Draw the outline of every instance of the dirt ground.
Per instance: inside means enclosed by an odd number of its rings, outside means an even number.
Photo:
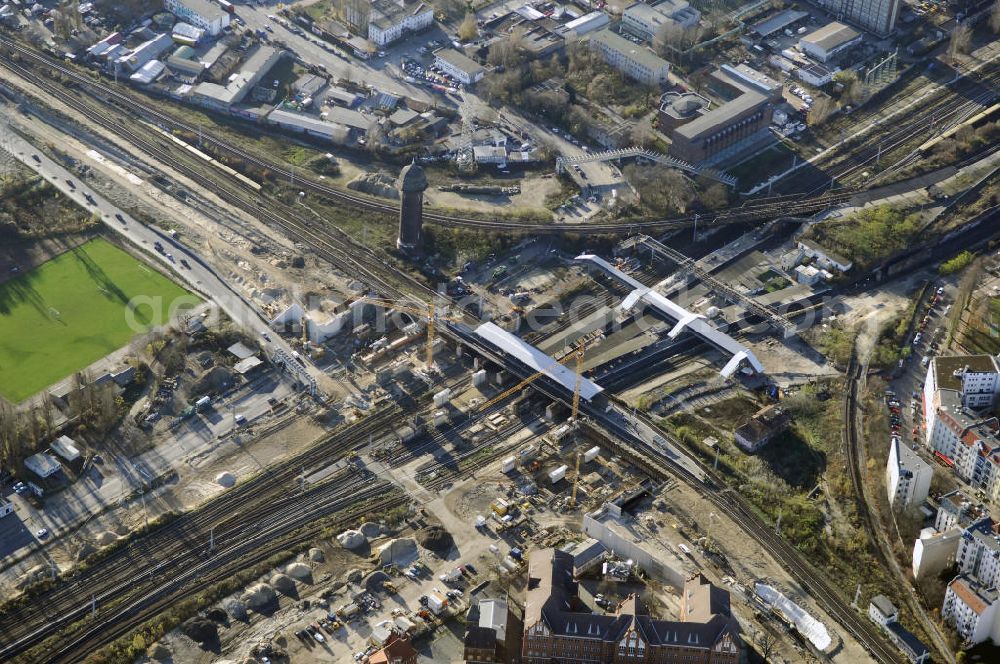
[[[432,206],[490,212],[499,209],[528,209],[545,213],[549,212],[545,207],[546,197],[559,191],[560,185],[556,179],[530,175],[520,180],[520,193],[512,196],[493,196],[462,194],[454,192],[444,192],[430,188],[425,194],[425,199]]]

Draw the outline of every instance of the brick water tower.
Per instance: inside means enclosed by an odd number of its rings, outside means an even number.
[[[397,247],[401,252],[411,255],[420,254],[422,242],[422,221],[423,193],[428,186],[424,170],[414,161],[402,169],[399,179],[399,187],[401,194],[399,229],[397,241]]]

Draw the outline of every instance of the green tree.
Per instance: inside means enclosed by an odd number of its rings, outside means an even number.
[[[962,270],[970,264],[974,258],[974,254],[969,251],[965,250],[940,265],[939,272],[943,275],[950,275]]]

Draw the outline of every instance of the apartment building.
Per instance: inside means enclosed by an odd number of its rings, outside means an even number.
[[[590,48],[598,52],[611,67],[620,71],[625,75],[646,85],[657,86],[666,82],[669,71],[669,63],[652,52],[649,48],[636,44],[609,30],[605,29],[594,33],[589,40]]]
[[[984,517],[969,525],[963,530],[958,544],[956,563],[960,573],[974,577],[986,587],[995,588],[1000,582],[1000,525],[989,517]]]
[[[818,0],[818,4],[840,19],[848,22],[881,36],[887,36],[893,31],[899,14],[900,0]]]
[[[951,449],[958,441],[963,431],[986,419],[978,416],[975,412],[993,405],[1000,390],[1000,368],[995,357],[988,355],[933,357],[929,363],[924,383],[923,404],[927,430],[927,444],[934,449]]]
[[[207,0],[165,0],[164,5],[165,9],[176,16],[180,20],[202,29],[211,36],[218,36],[222,30],[230,25],[230,14],[224,10],[218,3]]]
[[[997,618],[1000,613],[996,588],[986,586],[973,577],[961,574],[949,584],[946,591],[941,613],[941,621],[953,626],[963,641],[975,644],[990,640],[995,644],[1000,644],[1000,622]]]
[[[885,475],[885,481],[889,501],[894,509],[905,510],[921,503],[927,498],[933,473],[932,468],[911,449],[900,441],[899,437],[894,437],[891,442]]]
[[[652,618],[637,596],[631,594],[609,615],[592,613],[579,598],[573,575],[573,557],[568,553],[551,549],[535,550],[530,554],[521,661],[525,664],[610,664],[625,661],[636,664],[652,664],[656,662],[682,661],[688,664],[736,664],[740,659],[742,648],[738,623],[730,613],[728,592],[712,585],[700,574],[690,578],[683,588],[679,621],[665,621]]]
[[[699,22],[701,14],[698,10],[690,6],[686,0],[665,0],[656,4],[647,4],[639,1],[623,10],[621,23],[622,29],[641,39],[651,41],[660,29],[666,26],[675,26],[679,28],[688,28],[696,26]]]
[[[372,0],[366,18],[357,18],[358,22],[367,20],[367,35],[369,40],[378,47],[383,47],[398,40],[407,34],[425,29],[431,26],[434,21],[433,9],[431,5],[419,2],[400,0]]]
[[[924,528],[915,542],[912,558],[912,568],[915,579],[937,575],[956,562],[959,544],[966,529],[990,515],[983,505],[975,503],[971,498],[961,491],[956,490],[940,496],[938,500],[938,508],[933,527]]]

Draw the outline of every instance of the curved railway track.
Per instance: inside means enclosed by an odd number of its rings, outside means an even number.
[[[860,617],[799,552],[773,531],[738,494],[722,488],[707,468],[705,481],[656,450],[635,440],[628,431],[612,431],[612,440],[630,440],[623,448],[640,466],[657,473],[670,473],[690,484],[738,523],[799,580],[807,592],[881,662],[896,662],[902,659],[864,617]],[[213,182],[210,186],[225,200],[246,210],[281,229],[294,239],[304,242],[333,263],[345,266],[387,296],[403,297],[399,282],[427,296],[434,293],[405,273],[385,268],[382,258],[334,229],[315,230],[312,223],[287,206],[273,205],[280,213],[263,204],[253,195],[233,181],[221,186]],[[798,210],[809,211],[845,200],[849,194],[841,192],[803,201],[796,197],[779,197],[727,213],[719,219],[746,221],[771,216],[788,216]],[[32,634],[30,626],[53,618],[38,607],[31,613],[0,617],[0,630],[7,645],[0,645],[0,657],[6,658],[44,637]],[[154,156],[184,173],[197,172],[173,155],[169,146],[154,144],[139,131],[118,125],[113,131],[152,151]],[[111,122],[52,82],[21,67],[22,75],[98,123]],[[500,365],[505,361],[462,328],[448,323],[440,325],[439,333],[471,348]],[[470,220],[429,214],[428,221],[489,230],[526,230],[526,224],[502,221]],[[578,229],[584,232],[624,232],[684,225],[688,219],[626,224],[588,225]],[[93,81],[5,40],[5,47],[93,88]],[[127,628],[108,626],[97,634],[82,637],[86,648],[94,648],[113,634],[126,633]],[[333,189],[329,195],[349,203],[355,198],[358,205],[376,212],[396,212],[362,199]],[[86,605],[92,592],[75,583],[75,592],[54,607],[69,607],[74,603]],[[567,397],[539,380],[532,387],[554,400],[566,403]],[[105,86],[95,86],[128,108],[135,108],[135,101]],[[533,232],[562,232],[576,229],[570,225],[555,228],[527,226]],[[190,538],[204,535],[204,528],[187,531],[177,526],[178,534]],[[136,108],[145,118],[158,113],[149,108]],[[381,426],[374,415],[359,425]],[[344,452],[352,442],[341,439],[336,445]],[[284,468],[285,485],[290,472],[293,476],[297,468]],[[171,118],[163,117],[168,126],[182,128]],[[10,67],[19,67],[4,54],[0,56]],[[359,443],[367,439],[367,433],[351,438]],[[68,661],[66,651],[60,653],[55,661]],[[603,421],[601,412],[588,413],[597,421]],[[151,615],[168,604],[144,610]],[[44,598],[31,603],[45,604]],[[115,575],[110,571],[101,580]],[[77,652],[87,651],[82,644]]]
[[[215,150],[272,173],[280,179],[295,179],[298,188],[365,210],[393,216],[399,213],[397,206],[302,177],[278,163],[267,160],[150,106],[148,102],[133,97],[47,57],[0,36],[0,59],[6,66],[19,68],[18,74],[38,85],[40,77],[28,72],[24,64],[25,59],[37,67],[43,67],[78,86],[93,91],[95,96],[131,115],[170,130],[177,130],[201,137],[201,142],[210,146]],[[548,234],[574,233],[595,234],[652,232],[687,227],[696,222],[705,227],[715,224],[734,224],[785,216],[796,216],[818,211],[848,200],[853,192],[842,191],[806,198],[799,195],[781,196],[757,200],[722,212],[657,220],[641,220],[625,223],[591,223],[542,224],[501,218],[487,219],[444,214],[429,209],[424,212],[425,221],[445,226],[485,231]],[[55,89],[47,87],[47,92],[64,102],[70,97],[62,83]],[[128,131],[128,141],[139,141],[138,146],[142,147],[149,142],[134,131]],[[116,133],[123,134],[124,127],[101,123]],[[92,109],[86,115],[94,119]]]

